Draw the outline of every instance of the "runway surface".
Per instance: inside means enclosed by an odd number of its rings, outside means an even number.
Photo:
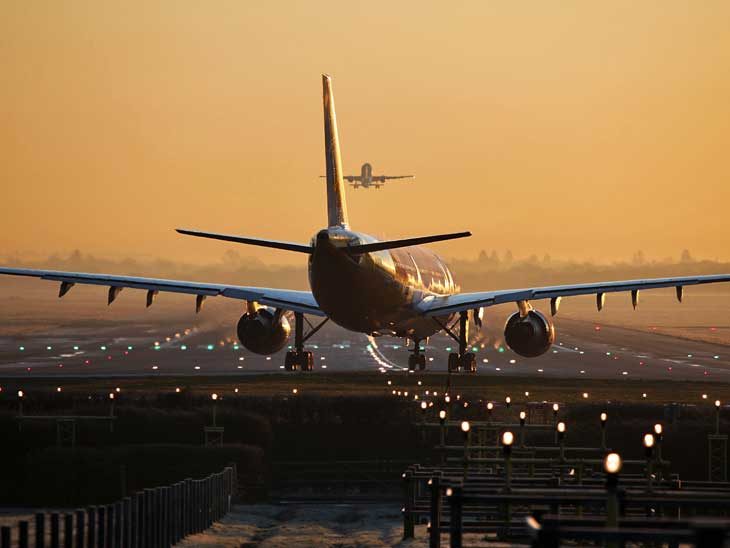
[[[239,345],[229,321],[185,326],[183,321],[161,320],[153,323],[129,321],[118,323],[67,319],[64,325],[46,334],[0,335],[0,377],[78,376],[215,375],[278,373],[283,371],[284,350],[271,356],[256,356]],[[478,358],[479,375],[524,375],[529,376],[693,380],[730,381],[730,348],[723,344],[685,339],[681,337],[567,318],[557,320],[558,338],[550,352],[538,358],[522,358],[503,346],[497,330],[489,328],[472,336],[471,345]],[[347,331],[329,323],[305,345],[315,354],[315,371],[405,371],[408,353],[403,340],[383,337],[375,339]],[[448,354],[457,344],[445,335],[436,335],[426,344],[427,366],[430,371],[445,371]]]

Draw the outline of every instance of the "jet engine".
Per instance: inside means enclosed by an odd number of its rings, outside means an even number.
[[[258,307],[255,312],[247,312],[240,319],[237,326],[237,335],[242,345],[252,352],[264,355],[275,353],[284,347],[289,337],[291,329],[289,322],[283,312],[279,310],[272,310],[266,307]]]
[[[536,310],[529,310],[526,316],[521,317],[519,312],[514,313],[506,322],[504,334],[506,343],[516,353],[524,357],[537,357],[548,351],[554,342],[555,338],[555,329],[551,320]]]

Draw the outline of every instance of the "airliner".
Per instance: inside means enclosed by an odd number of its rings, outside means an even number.
[[[373,185],[376,189],[380,189],[386,181],[405,179],[414,179],[415,175],[374,175],[373,172],[372,165],[367,162],[361,165],[360,175],[343,175],[343,179],[352,185],[356,189],[360,187],[365,188],[369,188]],[[321,178],[326,178],[326,176],[321,176]]]
[[[448,372],[477,370],[475,354],[469,351],[469,325],[481,326],[483,309],[502,303],[515,303],[516,311],[507,318],[504,330],[505,343],[516,353],[525,357],[536,357],[548,351],[555,340],[555,328],[551,318],[557,314],[562,297],[595,294],[598,311],[603,308],[607,293],[628,292],[636,308],[640,290],[673,287],[681,303],[685,286],[730,281],[730,274],[645,279],[461,293],[450,270],[440,257],[422,245],[470,236],[469,231],[382,241],[350,228],[347,211],[338,133],[331,77],[323,75],[324,132],[326,172],[327,226],[316,233],[309,243],[286,242],[177,228],[180,234],[277,249],[307,255],[310,291],[305,291],[101,274],[0,267],[0,274],[34,277],[60,283],[59,297],[63,297],[76,283],[108,286],[108,305],[126,288],[146,290],[146,305],[150,306],[160,291],[195,295],[197,312],[207,297],[218,296],[242,300],[246,309],[237,323],[237,334],[242,345],[252,352],[267,355],[282,350],[290,338],[292,315],[294,324],[294,346],[285,355],[285,370],[312,371],[313,356],[303,345],[329,320],[349,330],[375,336],[404,337],[413,343],[408,362],[409,370],[424,370],[427,362],[420,343],[441,330],[458,343],[458,350],[448,356]],[[549,315],[533,308],[532,302],[549,301]],[[308,321],[307,315],[321,318],[314,325]]]

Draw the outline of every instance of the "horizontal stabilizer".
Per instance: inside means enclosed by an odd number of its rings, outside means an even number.
[[[369,244],[355,245],[350,246],[346,249],[352,254],[360,254],[374,252],[389,249],[412,246],[441,241],[467,237],[471,236],[471,232],[463,232],[428,236],[405,239],[377,242]]]
[[[311,254],[314,250],[311,246],[302,244],[278,241],[244,237],[214,233],[205,232],[183,229],[175,229],[178,233],[186,235],[232,242],[279,249]]]

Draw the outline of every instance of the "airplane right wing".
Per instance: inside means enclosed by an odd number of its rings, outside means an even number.
[[[427,296],[416,308],[425,316],[435,316],[493,306],[502,303],[551,299],[551,312],[555,314],[563,297],[595,294],[598,309],[602,309],[606,293],[631,291],[632,301],[636,307],[640,290],[672,287],[676,287],[677,300],[682,300],[684,286],[725,282],[730,282],[730,274],[628,280],[542,287],[457,294],[445,296]]]

